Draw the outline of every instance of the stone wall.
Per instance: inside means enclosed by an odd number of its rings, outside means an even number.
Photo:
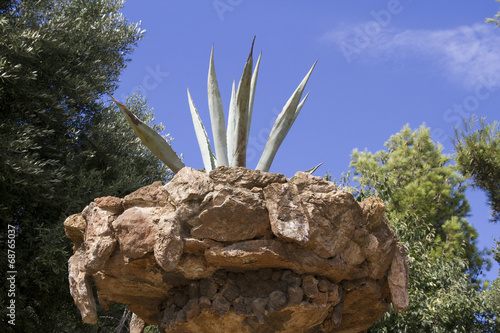
[[[408,308],[408,266],[403,247],[388,226],[384,216],[385,208],[380,199],[368,198],[359,204],[350,193],[336,190],[334,184],[299,171],[291,181],[282,175],[239,168],[220,167],[207,174],[185,167],[166,185],[156,182],[123,198],[107,197],[97,198],[79,214],[71,215],[65,222],[66,235],[74,241],[74,254],[69,261],[69,276],[71,293],[86,323],[95,323],[97,318],[91,285],[92,279],[97,289],[99,303],[106,309],[114,302],[125,303],[134,314],[134,323],[158,324],[164,332],[356,332],[367,329],[387,311],[390,302],[397,313]]]

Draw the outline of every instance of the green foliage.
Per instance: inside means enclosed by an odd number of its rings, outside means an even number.
[[[464,121],[464,129],[459,130],[455,128],[455,135],[454,144],[456,152],[456,161],[459,169],[464,176],[472,180],[473,186],[478,187],[487,193],[489,204],[492,210],[492,221],[496,222],[500,221],[500,133],[497,122],[485,123],[484,119],[480,119],[479,125],[479,129],[474,130],[477,120],[474,116],[470,119]]]
[[[354,192],[359,200],[372,195],[380,197],[386,204],[389,223],[406,249],[410,267],[410,308],[402,314],[395,313],[392,309],[369,330],[375,332],[493,332],[496,327],[492,324],[493,316],[480,292],[480,288],[474,279],[484,266],[482,255],[476,248],[477,231],[465,220],[469,209],[464,193],[465,187],[462,176],[450,164],[450,157],[442,154],[442,147],[434,144],[430,138],[429,129],[423,126],[413,131],[406,125],[400,132],[392,136],[384,146],[388,149],[374,153],[353,151],[351,165],[354,179],[359,185],[354,189],[349,184],[350,172],[342,176],[340,187]]]
[[[107,92],[115,90],[118,77],[135,45],[143,35],[136,25],[129,24],[118,12],[123,2],[110,0],[83,1],[28,1],[11,1],[0,5],[0,121],[0,185],[1,257],[7,258],[5,241],[8,223],[17,227],[16,244],[16,332],[74,332],[95,331],[107,321],[103,318],[95,328],[84,325],[69,293],[67,277],[67,261],[71,253],[71,242],[65,237],[62,223],[68,215],[81,211],[93,198],[105,195],[122,196],[155,180],[166,180],[172,175],[135,137],[116,109],[99,99]],[[153,121],[151,111],[146,106],[146,101],[139,96],[133,96],[128,101],[129,107],[147,122]],[[0,331],[8,332],[13,329],[2,319]],[[5,318],[6,298],[2,297],[0,315]],[[6,271],[6,260],[1,260],[1,271]],[[6,284],[2,284],[0,293],[6,295]]]
[[[159,331],[158,326],[154,325],[151,325],[146,327],[145,326],[144,333],[158,333]]]
[[[389,219],[396,218],[408,212],[430,222],[436,233],[434,251],[435,256],[464,257],[469,260],[469,268],[475,273],[479,272],[483,262],[482,258],[476,247],[477,232],[465,219],[470,209],[464,193],[466,186],[463,178],[450,163],[450,157],[442,153],[442,147],[433,143],[430,137],[429,129],[422,126],[414,132],[406,125],[400,132],[392,136],[385,144],[386,150],[376,152],[375,154],[354,150],[350,166],[354,168],[354,180],[359,183],[358,191],[361,198],[369,194],[382,198],[386,204]]]
[[[489,309],[487,300],[480,294],[477,286],[471,282],[463,272],[467,265],[467,260],[459,257],[451,257],[435,256],[435,232],[432,224],[408,212],[399,219],[397,218],[391,221],[392,227],[396,233],[399,240],[405,244],[407,256],[409,260],[410,272],[409,285],[410,305],[407,311],[401,314],[395,313],[392,308],[375,324],[370,328],[370,332],[495,332],[499,325],[494,323],[494,313]]]
[[[486,22],[493,23],[500,27],[500,10],[495,16],[495,18],[488,18],[487,17]],[[500,2],[500,0],[497,0],[497,2]]]
[[[499,276],[490,284],[489,288],[482,292],[482,296],[489,312],[491,314],[495,316],[494,319],[489,319],[489,321],[492,325],[496,325],[498,331],[500,328],[500,269],[499,272]],[[496,248],[493,249],[493,256],[496,261],[500,264],[500,241],[496,241]]]

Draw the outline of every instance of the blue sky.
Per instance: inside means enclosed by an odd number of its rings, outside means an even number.
[[[173,138],[172,146],[183,158],[186,165],[196,168],[203,167],[189,110],[186,91],[188,87],[208,132],[210,125],[207,102],[207,75],[211,46],[215,47],[215,67],[225,110],[227,114],[233,77],[239,80],[255,34],[254,54],[262,53],[247,158],[247,167],[255,168],[275,118],[313,63],[319,60],[306,88],[311,94],[274,160],[271,170],[291,177],[297,170],[306,170],[319,163],[325,162],[315,174],[323,175],[329,170],[335,179],[348,168],[353,148],[375,152],[384,148],[383,143],[408,123],[413,130],[424,123],[431,128],[432,139],[443,144],[445,153],[453,154],[451,139],[455,126],[460,126],[463,118],[474,114],[485,117],[489,121],[500,119],[500,28],[484,22],[487,17],[493,17],[500,8],[500,3],[490,0],[466,1],[397,0],[381,1],[274,1],[224,0],[146,1],[128,0],[122,11],[130,22],[141,22],[146,32],[121,78],[120,88],[114,95],[123,101],[128,94],[139,89],[148,97],[157,121],[163,123]],[[491,248],[494,237],[500,237],[500,226],[488,222],[490,212],[483,192],[469,190],[467,194],[472,208],[470,221],[480,233],[479,246]],[[498,276],[498,264],[485,277],[491,280]]]

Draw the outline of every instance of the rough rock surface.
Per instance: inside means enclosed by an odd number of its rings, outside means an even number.
[[[338,191],[332,183],[299,171],[291,182],[283,175],[238,168],[220,167],[207,174],[185,167],[166,185],[156,182],[121,199],[112,197],[97,198],[79,214],[71,215],[64,223],[67,235],[74,243],[74,254],[69,260],[69,276],[71,293],[86,323],[96,323],[96,306],[91,284],[92,279],[96,286],[99,303],[106,309],[114,302],[125,303],[134,314],[134,332],[140,332],[146,324],[157,324],[163,332],[359,332],[368,328],[386,312],[391,301],[396,312],[404,312],[408,306],[408,265],[403,248],[385,221],[385,207],[379,199],[369,198],[359,204],[349,193]]]

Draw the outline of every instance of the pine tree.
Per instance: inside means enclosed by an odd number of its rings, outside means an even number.
[[[351,165],[354,169],[354,180],[359,182],[359,189],[361,196],[369,194],[379,196],[386,202],[389,219],[401,217],[408,213],[428,221],[435,233],[435,255],[460,256],[468,259],[471,272],[478,272],[482,266],[483,262],[475,244],[477,236],[477,232],[465,219],[469,211],[469,205],[464,194],[466,186],[463,178],[450,163],[451,157],[443,154],[441,145],[436,146],[430,138],[429,129],[423,126],[414,132],[406,125],[400,133],[394,134],[385,144],[387,151],[379,151],[374,154],[355,150],[352,155]]]
[[[493,332],[494,326],[489,321],[493,317],[487,309],[484,299],[479,292],[480,287],[475,279],[485,264],[481,252],[477,250],[476,244],[477,232],[466,220],[469,207],[464,193],[466,186],[463,178],[450,163],[451,157],[443,154],[441,145],[436,146],[430,138],[429,129],[423,126],[413,131],[406,125],[400,132],[392,136],[385,144],[386,149],[375,153],[353,151],[351,165],[358,186],[354,189],[359,201],[370,195],[378,196],[386,203],[388,220],[398,238],[405,246],[410,265],[410,307],[404,314],[397,314],[391,310],[369,330],[375,332],[465,332],[476,331]]]
[[[461,173],[466,177],[471,179],[473,186],[482,189],[487,193],[489,204],[492,210],[492,221],[496,222],[500,221],[500,133],[497,122],[485,123],[484,119],[480,119],[480,124],[479,129],[473,130],[477,121],[474,117],[464,122],[464,129],[455,129],[455,135],[454,144],[456,152],[456,162]]]
[[[464,121],[464,128],[459,130],[456,127],[455,132],[454,144],[456,152],[456,160],[458,168],[463,175],[471,180],[472,186],[482,189],[487,193],[488,201],[492,211],[491,215],[492,217],[491,222],[496,222],[500,221],[500,133],[497,122],[485,123],[484,119],[480,119],[479,124],[479,129],[474,129],[478,119],[474,117]],[[482,293],[486,307],[490,314],[495,317],[495,320],[488,318],[487,320],[497,327],[500,327],[500,277],[497,277],[491,284],[488,289],[484,290]],[[500,241],[497,241],[496,248],[492,249],[496,261],[500,263]]]

